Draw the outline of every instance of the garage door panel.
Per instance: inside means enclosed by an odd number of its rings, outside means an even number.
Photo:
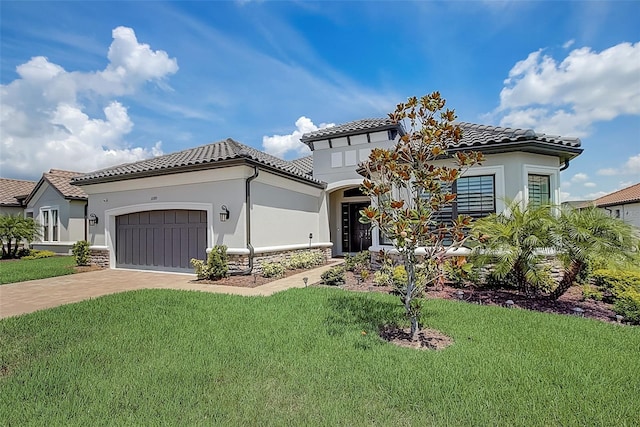
[[[172,210],[138,212],[116,217],[116,267],[122,267],[193,272],[190,262],[190,258],[206,259],[207,233],[207,220],[206,211]]]

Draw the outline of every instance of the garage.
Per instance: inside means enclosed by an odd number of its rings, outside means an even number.
[[[193,272],[190,262],[191,258],[205,259],[207,243],[207,212],[198,210],[160,210],[137,212],[116,216],[116,267],[123,268],[145,269],[181,272]]]

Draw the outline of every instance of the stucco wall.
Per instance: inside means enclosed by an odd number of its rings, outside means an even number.
[[[33,217],[37,222],[42,223],[42,214],[41,209],[47,208],[58,209],[58,215],[59,237],[58,242],[47,242],[47,249],[62,253],[68,253],[69,246],[77,241],[84,239],[84,206],[86,202],[81,200],[65,200],[58,191],[45,182],[29,202],[26,210],[33,212]],[[61,250],[55,250],[55,245],[61,245]],[[35,243],[42,242],[42,239],[38,239]]]
[[[606,209],[602,208],[606,211],[613,217],[619,218],[625,222],[638,228],[640,228],[640,202],[639,202],[622,205],[609,206]]]
[[[89,213],[95,213],[100,222],[89,229],[89,240],[94,249],[104,248],[111,252],[110,265],[115,266],[113,251],[115,245],[115,217],[128,213],[149,210],[174,209],[207,210],[207,246],[226,245],[230,254],[240,254],[249,253],[246,244],[245,190],[245,182],[254,172],[253,168],[242,166],[228,168],[184,173],[108,183],[87,185],[82,187],[89,195]],[[251,244],[258,250],[270,250],[277,246],[290,247],[309,243],[309,233],[313,234],[312,243],[328,242],[328,224],[326,220],[326,203],[322,189],[298,182],[260,170],[258,177],[251,182]],[[229,220],[220,221],[221,205],[226,205],[229,211]]]
[[[0,215],[10,215],[14,216],[16,215],[23,216],[24,209],[21,207],[1,206],[0,207]]]

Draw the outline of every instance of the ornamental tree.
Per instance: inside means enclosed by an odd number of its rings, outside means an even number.
[[[482,153],[456,151],[448,154],[448,148],[456,145],[462,137],[462,129],[454,123],[456,116],[453,110],[444,109],[446,102],[437,91],[419,98],[411,96],[406,103],[398,104],[396,110],[388,116],[394,123],[404,123],[406,132],[394,147],[387,149],[373,149],[368,159],[362,166],[361,173],[366,176],[360,189],[371,198],[371,205],[361,211],[360,221],[378,228],[383,236],[390,240],[400,255],[407,274],[406,287],[400,289],[401,299],[411,325],[411,335],[415,340],[419,327],[419,320],[425,287],[443,281],[443,262],[468,240],[468,229],[471,223],[471,216],[452,218],[446,214],[456,200],[456,194],[451,191],[452,185],[465,170],[483,160]],[[417,280],[418,250],[424,251],[424,259],[420,265],[422,271]]]

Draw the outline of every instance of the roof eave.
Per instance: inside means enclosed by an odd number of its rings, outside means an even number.
[[[322,188],[326,187],[326,184],[300,177],[294,174],[285,172],[261,162],[243,156],[222,160],[210,161],[201,163],[169,168],[163,168],[127,174],[112,175],[105,177],[92,178],[81,180],[72,179],[72,183],[77,186],[124,181],[135,179],[177,174],[177,173],[194,172],[204,170],[246,165],[246,164],[255,165],[261,168],[269,170],[279,175],[294,179],[307,184]]]
[[[311,148],[311,144],[316,141],[358,135],[386,130],[397,129],[400,135],[404,135],[405,133],[404,129],[401,124],[390,124],[392,123],[381,126],[378,126],[364,129],[356,130],[352,130],[340,132],[333,134],[318,136],[310,137],[306,137],[303,135],[299,140]]]
[[[470,151],[477,151],[486,154],[494,154],[521,151],[529,152],[539,154],[557,156],[563,161],[572,160],[583,152],[583,148],[565,146],[547,142],[531,140],[513,141],[493,143],[486,145],[476,145],[448,148],[447,152]]]

